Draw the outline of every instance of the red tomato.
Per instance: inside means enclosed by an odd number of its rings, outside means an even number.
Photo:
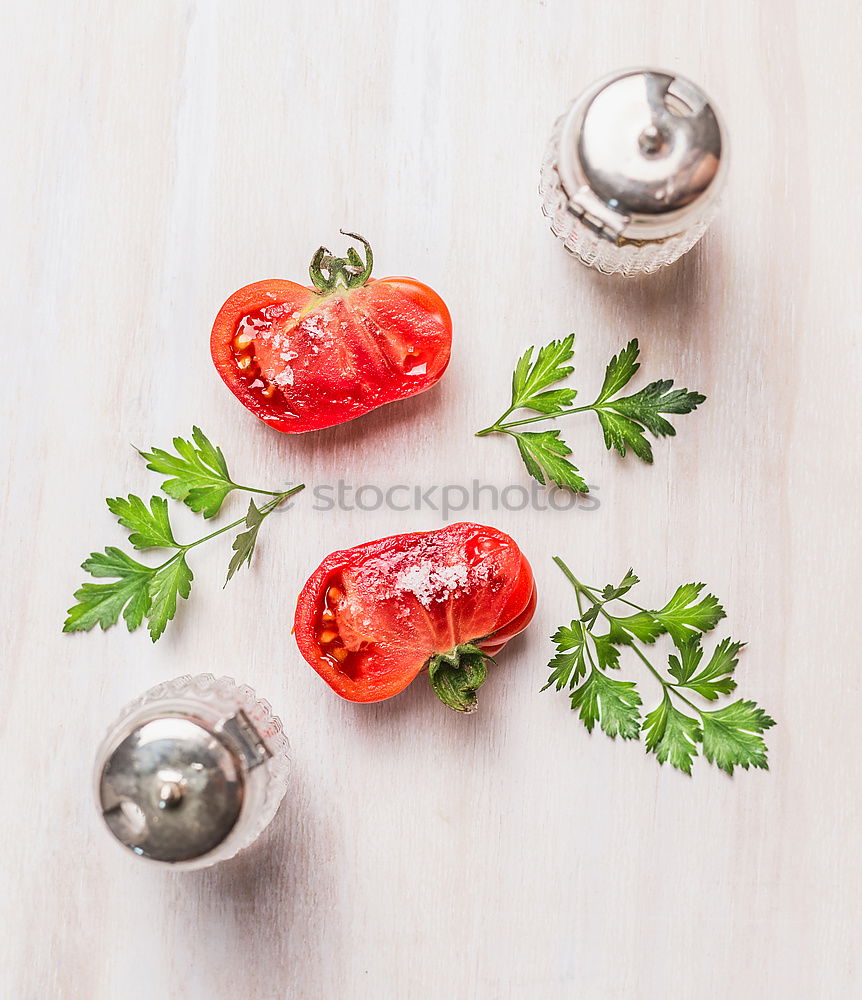
[[[436,292],[412,278],[398,277],[370,280],[373,257],[367,241],[354,234],[346,234],[362,242],[367,253],[364,265],[353,247],[346,258],[337,258],[321,247],[311,262],[310,273],[315,288],[273,278],[248,285],[234,293],[219,310],[211,335],[211,356],[221,377],[245,407],[272,427],[286,433],[301,433],[343,423],[387,403],[420,393],[434,385],[445,371],[450,358],[452,324],[448,309]]]
[[[529,624],[536,606],[536,590],[530,565],[512,538],[494,528],[472,523],[460,523],[433,531],[391,536],[330,554],[305,584],[298,600],[294,626],[297,643],[304,658],[341,697],[354,702],[378,702],[402,692],[427,665],[433,688],[446,705],[461,711],[472,711],[476,702],[476,690],[484,680],[488,660]]]

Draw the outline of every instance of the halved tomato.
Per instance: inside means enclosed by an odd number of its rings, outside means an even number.
[[[475,709],[476,691],[485,679],[488,661],[529,624],[536,606],[536,589],[530,565],[512,538],[495,528],[472,523],[459,523],[429,532],[396,535],[330,554],[306,583],[299,597],[295,618],[295,636],[303,657],[340,696],[354,702],[375,702],[397,695],[427,666],[433,689],[446,705],[462,712]]]
[[[372,250],[364,237],[345,233],[365,246],[365,262],[352,246],[345,258],[337,258],[321,246],[309,266],[313,288],[280,279],[262,280],[236,291],[219,310],[211,335],[211,355],[221,377],[246,408],[275,429],[287,433],[300,433],[332,426],[355,418],[381,405],[417,394],[433,386],[445,371],[450,358],[452,325],[449,311],[439,295],[423,283],[408,277],[370,278],[373,262]]]

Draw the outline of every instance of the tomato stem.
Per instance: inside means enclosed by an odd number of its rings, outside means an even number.
[[[323,294],[327,294],[335,290],[339,285],[345,289],[357,288],[366,284],[371,275],[373,267],[373,254],[369,242],[361,235],[340,230],[342,234],[360,242],[364,248],[365,258],[364,263],[355,247],[349,246],[346,257],[336,257],[325,246],[320,246],[312,258],[309,268],[309,275],[314,286]]]
[[[428,660],[429,680],[436,695],[443,703],[454,710],[464,713],[472,713],[477,708],[477,698],[476,693],[487,678],[487,663],[494,660],[473,643],[464,643],[445,653],[437,653]]]

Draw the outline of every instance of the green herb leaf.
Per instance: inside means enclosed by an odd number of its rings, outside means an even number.
[[[148,629],[153,642],[157,641],[164,631],[168,622],[175,617],[178,596],[184,599],[189,597],[193,575],[184,553],[180,553],[155,571],[150,582],[151,605],[149,611],[149,622]]]
[[[211,518],[217,514],[229,493],[238,487],[231,479],[225,459],[221,449],[213,445],[200,428],[194,426],[191,441],[178,436],[172,440],[177,455],[160,448],[154,448],[149,452],[140,451],[141,456],[146,459],[148,469],[171,477],[162,483],[161,489],[174,499],[181,500],[193,511],[202,513],[205,518]]]
[[[589,488],[577,469],[566,457],[571,454],[571,449],[560,439],[558,430],[539,432],[509,432],[516,439],[521,456],[530,475],[544,486],[546,479],[562,487],[566,487],[576,492],[587,493]]]
[[[629,448],[646,463],[652,463],[653,459],[652,447],[644,435],[642,427],[633,420],[609,410],[598,409],[596,413],[603,431],[605,445],[608,450],[614,449],[624,458]]]
[[[688,583],[679,587],[664,608],[653,613],[655,617],[671,637],[676,647],[680,649],[695,635],[709,631],[725,616],[725,612],[714,595],[708,594],[699,601],[697,599],[704,587],[703,583]]]
[[[611,642],[610,637],[597,634],[591,632],[590,637],[592,638],[595,650],[597,655],[598,665],[601,669],[619,669],[619,663],[620,653],[616,646]]]
[[[604,587],[601,593],[602,599],[605,603],[611,601],[623,596],[639,583],[639,579],[630,567],[619,585],[615,586],[609,584]]]
[[[713,701],[723,694],[730,694],[737,687],[732,675],[738,663],[738,654],[745,644],[741,642],[736,642],[728,637],[718,643],[706,667],[691,679],[685,678],[685,686],[709,700]]]
[[[642,703],[634,683],[614,679],[593,668],[584,684],[575,690],[571,697],[572,709],[577,711],[589,732],[598,720],[603,731],[612,738],[636,739],[640,731],[640,714],[638,708]]]
[[[690,774],[693,759],[697,754],[697,744],[702,740],[702,732],[696,720],[678,710],[671,703],[666,691],[659,706],[647,715],[644,721],[645,743],[648,752],[655,753],[660,763],[670,762],[672,766]]]
[[[570,388],[563,388],[559,389],[549,390],[530,397],[520,407],[545,414],[549,416],[559,415],[564,409],[571,405],[577,394],[577,390]]]
[[[245,521],[247,530],[239,533],[234,539],[232,544],[233,554],[230,561],[225,586],[236,572],[244,563],[249,566],[255,547],[260,527],[266,515],[255,504],[251,499]]]
[[[553,685],[559,690],[566,686],[573,687],[586,673],[585,649],[586,635],[582,622],[575,620],[568,626],[563,626],[552,636],[552,640],[557,646],[558,652],[549,663],[551,674],[543,690]]]
[[[700,644],[700,636],[696,635],[680,647],[680,658],[672,654],[669,657],[669,665],[668,670],[678,683],[683,684],[689,679],[697,668],[703,656],[703,650]]]
[[[654,613],[643,611],[638,611],[631,615],[622,617],[611,616],[611,627],[608,639],[615,644],[630,644],[633,638],[646,643],[651,643],[666,631],[665,627],[656,617]]]
[[[637,360],[639,353],[639,347],[637,339],[633,339],[619,354],[614,356],[607,366],[603,384],[594,406],[607,400],[626,385],[637,371],[640,366]]]
[[[532,409],[545,414],[552,414],[571,404],[577,393],[575,389],[563,389],[548,393],[541,392],[548,386],[569,376],[575,370],[566,364],[573,356],[574,334],[561,340],[553,341],[538,350],[536,361],[532,358],[534,347],[529,347],[517,362],[512,381],[512,409],[521,408]]]
[[[637,344],[634,340],[625,351],[635,347],[634,356],[621,354],[620,358],[626,358],[626,363],[619,362],[614,358],[608,368],[604,386],[593,407],[603,430],[607,450],[616,449],[623,458],[629,448],[646,463],[653,463],[652,447],[644,434],[644,427],[656,436],[673,436],[677,431],[661,413],[684,414],[692,411],[707,398],[702,394],[684,389],[672,390],[673,380],[661,380],[652,383],[633,395],[613,400],[608,398],[619,386],[622,379],[627,382],[638,367],[632,358],[637,356]]]
[[[674,436],[676,432],[675,427],[660,414],[685,414],[693,411],[707,399],[704,395],[684,389],[672,390],[673,380],[662,380],[651,383],[633,396],[616,399],[606,404],[618,413],[637,422],[656,436]]]
[[[775,725],[774,721],[752,701],[740,700],[717,711],[701,712],[704,755],[707,759],[729,774],[733,773],[734,766],[740,766],[747,770],[750,766],[764,769],[768,768],[766,744],[759,734]]]
[[[600,604],[596,604],[587,609],[585,613],[582,615],[581,620],[584,626],[591,629],[594,625],[602,609]]]
[[[150,581],[155,571],[133,559],[128,555],[115,547],[107,547],[103,553],[93,552],[81,567],[95,578],[116,578],[115,582],[102,584],[85,583],[73,594],[77,603],[70,608],[63,626],[63,632],[88,631],[98,624],[104,630],[117,622],[121,612],[130,632],[138,627],[149,610],[150,600]]]
[[[158,497],[151,497],[149,509],[140,497],[131,494],[126,498],[108,498],[106,502],[109,509],[118,519],[121,524],[130,530],[129,542],[137,549],[158,548],[173,548],[178,546],[172,533],[166,500]]]

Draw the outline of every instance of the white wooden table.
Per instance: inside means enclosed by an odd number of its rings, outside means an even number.
[[[850,0],[680,2],[354,2],[331,4],[164,0],[66,4],[6,0],[3,21],[2,269],[7,313],[3,399],[3,662],[0,993],[4,998],[490,998],[852,998],[862,992],[857,608],[859,449],[859,142],[860,11]],[[440,525],[439,512],[315,512],[311,497],[268,524],[253,567],[221,590],[227,543],[195,551],[193,596],[156,647],[144,633],[59,634],[86,552],[123,539],[102,498],[157,485],[129,445],[163,444],[198,422],[223,448],[238,476],[267,483],[528,484],[510,441],[471,437],[503,409],[512,362],[526,344],[577,331],[576,384],[592,392],[610,355],[634,335],[642,341],[645,379],[669,376],[710,396],[648,467],[607,454],[590,419],[568,421],[566,434],[601,503],[597,510],[465,512],[511,532],[533,561],[542,597],[533,627],[502,657],[470,719],[445,711],[421,679],[396,700],[369,708],[341,702],[300,659],[289,632],[296,592],[326,551],[385,534]],[[207,344],[213,314],[232,289],[269,275],[300,279],[318,243],[337,244],[339,226],[365,233],[376,247],[377,274],[412,273],[439,289],[457,324],[452,367],[434,392],[325,433],[294,440],[270,431],[239,407],[212,371]],[[674,268],[641,282],[603,278],[570,261],[547,230],[536,197],[538,167],[552,120],[578,90],[610,69],[641,63],[669,66],[701,82],[725,113],[734,152],[724,212],[701,246]],[[751,642],[739,669],[740,690],[774,714],[770,771],[724,776],[699,759],[692,779],[657,765],[639,746],[587,735],[562,694],[542,693],[553,627],[574,614],[573,595],[550,559],[559,552],[587,579],[601,584],[633,565],[655,601],[685,579],[705,580],[728,608],[727,631]],[[187,875],[151,867],[117,851],[102,832],[89,789],[94,748],[122,703],[161,679],[204,670],[236,674],[269,698],[286,722],[295,754],[291,791],[275,822],[255,848],[217,869]],[[180,511],[176,521],[191,538],[197,519]]]

